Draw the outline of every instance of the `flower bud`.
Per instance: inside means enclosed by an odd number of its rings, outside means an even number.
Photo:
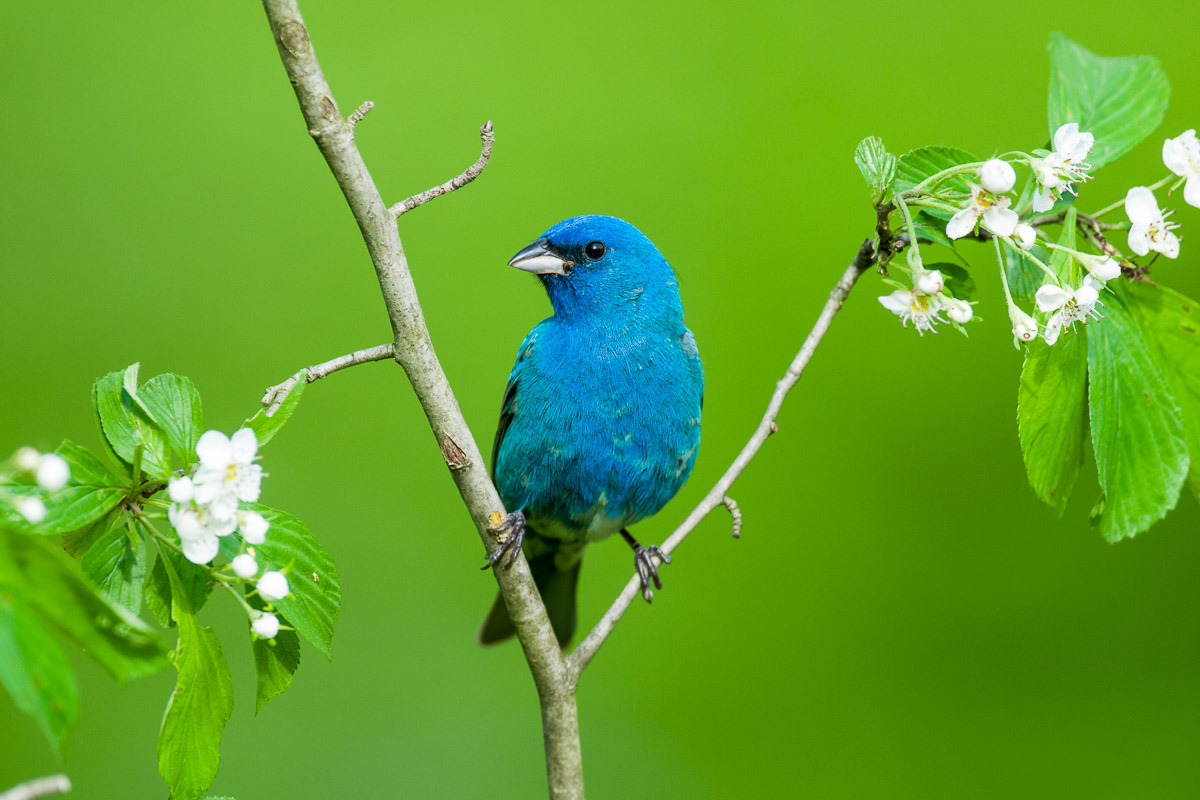
[[[248,553],[237,555],[233,560],[231,565],[235,573],[240,577],[244,579],[252,578],[258,571],[258,566],[254,556]]]
[[[944,278],[940,271],[936,270],[930,270],[921,274],[917,281],[916,288],[921,292],[930,296],[938,294],[944,287]]]
[[[999,159],[990,159],[983,164],[980,170],[980,181],[982,186],[990,192],[1001,194],[1009,192],[1015,185],[1016,175],[1012,166],[1008,163]]]
[[[966,324],[973,316],[973,309],[970,303],[965,301],[952,298],[945,299],[945,305],[950,319],[959,324]]]
[[[195,492],[194,484],[190,477],[184,476],[170,479],[168,486],[168,493],[172,501],[179,504],[183,504],[188,502],[193,499]]]
[[[252,621],[252,629],[256,635],[264,639],[272,639],[278,634],[280,627],[280,623],[278,617],[271,613],[265,612]]]
[[[261,514],[251,511],[238,511],[238,525],[244,540],[250,545],[262,545],[265,541],[265,535],[269,527],[269,523]]]
[[[42,500],[36,497],[26,497],[17,504],[17,511],[30,523],[35,525],[41,522],[47,514],[47,510]]]
[[[1121,275],[1121,268],[1119,262],[1109,256],[1075,253],[1077,259],[1093,278],[1103,282],[1113,279]]]
[[[65,459],[54,453],[46,453],[41,456],[38,462],[36,473],[36,479],[39,486],[47,492],[54,492],[64,487],[70,478],[70,469]]]
[[[282,599],[287,596],[290,592],[286,577],[278,571],[268,571],[258,580],[256,587],[263,600],[270,602]]]
[[[18,469],[24,472],[32,472],[36,470],[39,464],[40,454],[34,447],[25,446],[20,448],[16,453],[14,457],[14,462]]]
[[[1016,242],[1022,249],[1029,250],[1036,242],[1037,238],[1035,229],[1031,226],[1027,224],[1019,224],[1016,228],[1014,234],[1014,238]]]
[[[1010,319],[1013,323],[1014,345],[1018,342],[1029,342],[1037,337],[1038,329],[1037,323],[1032,317],[1013,305],[1010,309]]]

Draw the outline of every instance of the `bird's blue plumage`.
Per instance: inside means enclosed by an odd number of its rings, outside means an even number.
[[[699,447],[703,375],[694,336],[685,326],[676,276],[663,256],[639,230],[623,220],[605,216],[582,216],[566,220],[545,231],[536,244],[563,263],[563,274],[539,274],[555,313],[532,329],[521,345],[506,389],[493,455],[493,470],[498,490],[508,509],[523,511],[528,521],[525,551],[533,564],[540,557],[550,573],[576,569],[585,544],[611,535],[657,512],[676,494],[692,470]],[[572,629],[574,579],[570,591]]]

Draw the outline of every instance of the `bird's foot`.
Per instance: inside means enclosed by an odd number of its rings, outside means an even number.
[[[488,558],[482,570],[493,567],[501,561],[507,552],[509,556],[509,566],[515,562],[521,550],[526,524],[526,519],[523,511],[516,511],[509,514],[500,521],[488,527],[489,531],[496,534],[500,545]]]
[[[642,595],[647,603],[652,602],[653,593],[650,587],[652,581],[655,588],[661,590],[662,584],[654,559],[655,556],[664,564],[672,563],[670,557],[655,544],[648,547],[643,547],[639,544],[634,544],[634,551],[635,565],[642,584]]]

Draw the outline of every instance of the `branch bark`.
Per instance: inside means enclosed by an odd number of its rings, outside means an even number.
[[[669,556],[706,516],[716,508],[726,506],[731,514],[734,537],[739,535],[742,521],[740,511],[726,494],[769,437],[778,430],[776,419],[786,397],[798,381],[820,342],[857,280],[876,260],[876,240],[868,239],[863,243],[855,257],[832,291],[817,320],[785,374],[778,382],[759,425],[734,461],[709,492],[659,549]],[[576,686],[581,674],[611,633],[623,614],[640,592],[640,579],[635,575],[626,585],[616,600],[593,629],[568,658],[568,676],[572,686]]]
[[[398,217],[435,198],[452,192],[468,184],[481,174],[490,159],[495,137],[492,122],[488,121],[480,129],[482,145],[481,153],[477,160],[459,175],[440,185],[405,199],[388,209],[393,216]]]
[[[299,381],[302,374],[306,374],[306,383],[310,383],[325,377],[332,373],[356,365],[395,357],[394,343],[387,343],[375,347],[363,349],[298,371],[283,382],[267,389],[260,404],[267,408],[266,415],[271,416],[286,399],[292,389]]]
[[[33,800],[67,793],[71,791],[72,785],[66,775],[59,774],[32,780],[15,786],[0,795],[0,800]]]
[[[489,477],[480,452],[434,351],[394,218],[382,198],[354,141],[354,125],[341,115],[319,63],[295,0],[262,0],[282,60],[309,131],[348,202],[374,266],[393,332],[394,358],[405,371],[423,409],[455,483],[488,553],[499,547],[493,535],[487,531],[489,514],[506,511]],[[566,664],[523,555],[510,567],[493,571],[507,606],[537,689],[541,707],[550,794],[557,798],[583,798],[583,784],[575,696],[566,679]]]

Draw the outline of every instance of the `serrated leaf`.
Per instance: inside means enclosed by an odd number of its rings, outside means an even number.
[[[232,713],[233,697],[231,676],[217,636],[211,628],[201,626],[186,598],[186,593],[169,566],[165,569],[172,584],[174,601],[173,614],[179,627],[179,642],[170,659],[178,672],[176,687],[168,703],[159,733],[158,748],[159,771],[169,788],[173,800],[195,800],[203,795],[215,777],[220,759],[220,743],[224,728]]]
[[[1200,306],[1194,301],[1166,287],[1142,282],[1130,282],[1127,288],[1127,293],[1140,315],[1144,330],[1152,342],[1159,348],[1173,393],[1181,408],[1190,457],[1189,482],[1194,495],[1200,501]]]
[[[0,683],[8,692],[18,709],[32,716],[57,752],[61,752],[62,743],[78,717],[78,692],[74,676],[66,656],[32,609],[13,592],[0,591]]]
[[[957,166],[978,161],[971,153],[957,148],[938,146],[931,146],[913,150],[899,157],[892,189],[897,194],[910,190],[941,171]],[[927,187],[931,192],[935,190],[944,191],[970,193],[970,173],[960,173]],[[922,210],[938,219],[947,220],[952,216],[952,212],[927,208]]]
[[[1114,293],[1104,293],[1104,320],[1087,326],[1089,374],[1089,405],[1093,444],[1101,486],[1106,496],[1099,526],[1106,539],[1113,541],[1142,532],[1175,506],[1188,470],[1189,462],[1181,409],[1172,395],[1157,354],[1145,337],[1140,323],[1129,310],[1124,287],[1113,281]]]
[[[0,586],[11,586],[42,616],[116,679],[122,681],[151,674],[166,666],[165,649],[161,642],[142,620],[104,598],[81,573],[77,564],[53,543],[44,538],[0,530]]]
[[[175,623],[171,613],[172,594],[170,580],[163,564],[160,548],[160,555],[155,559],[144,587],[144,598],[146,606],[158,624],[165,628],[174,627]]]
[[[856,148],[854,158],[856,163],[875,199],[882,198],[894,179],[896,170],[896,157],[887,152],[880,138],[872,136],[862,140]]]
[[[290,686],[300,662],[300,647],[299,638],[294,630],[280,630],[273,641],[256,638],[251,641],[256,671],[256,715],[260,712],[269,700],[287,690]],[[256,596],[249,600],[257,608],[263,607],[260,599]],[[286,620],[281,617],[281,622],[287,624]]]
[[[287,422],[295,412],[307,385],[307,371],[302,369],[298,375],[298,379],[284,400],[271,416],[267,416],[266,409],[261,409],[253,416],[245,421],[243,427],[254,429],[260,447],[270,441]]]
[[[147,585],[153,584],[154,588],[147,591],[155,595],[154,603],[170,604],[176,586],[182,586],[186,594],[185,600],[187,605],[197,613],[204,607],[211,594],[213,587],[212,580],[202,566],[194,564],[176,551],[160,546],[155,566],[151,571],[151,579]],[[163,580],[168,571],[163,571],[162,560],[166,560],[173,569],[176,580],[163,584]],[[161,622],[160,609],[152,608],[154,614]]]
[[[129,476],[118,475],[87,449],[66,438],[55,451],[67,461],[70,468],[70,484],[79,485],[87,485],[102,488],[121,488],[129,485]]]
[[[132,465],[138,445],[142,445],[142,475],[166,480],[171,471],[166,434],[155,426],[137,405],[127,387],[132,383],[136,387],[138,365],[134,364],[124,371],[110,373],[98,379],[93,386],[93,402],[98,414],[102,433],[115,456],[126,464]]]
[[[335,564],[329,554],[300,520],[284,512],[257,504],[246,504],[266,517],[270,525],[265,543],[256,547],[263,571],[290,568],[288,578],[291,595],[275,603],[300,634],[327,656],[331,657],[330,647],[341,599],[340,584]]]
[[[105,597],[136,615],[141,609],[147,561],[147,544],[143,542],[135,549],[131,540],[124,515],[116,519],[110,529],[99,536],[81,560],[81,567],[83,571]]]
[[[1019,390],[1018,416],[1020,441],[1029,482],[1038,498],[1055,509],[1057,518],[1061,518],[1083,461],[1087,427],[1087,374],[1088,366],[1085,336],[1066,334],[1052,347],[1039,338],[1027,346]]]
[[[1093,133],[1096,142],[1086,161],[1096,167],[1112,162],[1130,150],[1148,136],[1161,124],[1169,102],[1170,85],[1158,59],[1150,56],[1116,57],[1100,57],[1062,35],[1052,34],[1049,46],[1051,66],[1048,112],[1051,136],[1062,124],[1077,122],[1081,131]]]
[[[191,380],[186,377],[167,373],[155,376],[138,389],[134,398],[140,409],[164,432],[171,447],[179,455],[186,471],[196,460],[195,448],[203,429],[201,397]]]
[[[19,518],[13,521],[15,527],[45,535],[56,535],[65,534],[91,525],[118,506],[125,496],[125,490],[71,484],[52,494],[46,494],[35,486],[10,486],[5,488],[9,495],[19,498],[35,496],[43,500],[46,507],[46,517],[36,525],[30,525]]]
[[[913,216],[914,228],[919,238],[952,250],[957,258],[957,251],[953,240],[949,239],[945,232],[946,225],[945,221],[928,215],[924,209],[918,209]]]

